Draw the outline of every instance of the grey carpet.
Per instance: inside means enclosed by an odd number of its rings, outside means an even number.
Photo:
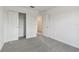
[[[5,43],[1,51],[2,52],[79,52],[79,49],[71,46],[58,41],[56,41],[56,40],[45,37],[41,36],[39,36],[37,37],[28,39],[22,38],[20,38],[20,40],[13,41],[11,42]]]

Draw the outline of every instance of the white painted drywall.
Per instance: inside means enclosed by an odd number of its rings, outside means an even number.
[[[56,7],[56,8],[49,10],[45,12],[42,12],[43,20],[44,24],[43,28],[44,26],[43,31],[43,33],[44,35],[53,39],[55,39],[59,41],[61,41],[65,43],[73,46],[79,48],[79,7]]]
[[[4,32],[3,29],[4,31],[3,27],[4,23],[3,25],[4,20],[3,17],[4,19],[3,15],[4,17],[3,11],[4,13],[3,7],[0,7],[0,51],[4,43],[3,34],[4,36]]]

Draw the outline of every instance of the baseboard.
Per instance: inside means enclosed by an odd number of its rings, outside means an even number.
[[[67,43],[61,40],[54,39],[50,37],[46,36],[48,35],[43,35],[43,36],[48,38],[51,39],[58,41],[65,44],[69,45],[78,49],[79,49],[79,47],[78,47],[75,45],[73,45],[69,43]]]
[[[66,43],[66,41],[59,40],[55,39],[56,40],[63,43],[71,46],[79,49],[79,47],[76,46],[76,45],[68,43]]]
[[[33,38],[33,37],[37,37],[37,35],[30,35],[32,36],[28,35],[30,36],[26,36],[26,39]]]
[[[4,43],[0,45],[0,52],[2,50]]]

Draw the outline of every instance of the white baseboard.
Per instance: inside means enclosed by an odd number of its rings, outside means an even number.
[[[72,44],[62,40],[60,40],[56,38],[49,37],[49,36],[44,34],[44,36],[50,38],[58,41],[71,46],[79,49],[79,46],[77,45]]]
[[[0,51],[1,51],[4,44],[4,43],[0,45]]]
[[[26,36],[26,39],[34,37],[37,37],[37,35],[30,35]]]

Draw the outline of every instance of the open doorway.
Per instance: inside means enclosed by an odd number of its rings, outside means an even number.
[[[26,14],[24,13],[19,13],[19,39],[25,39],[26,37]]]
[[[37,19],[37,35],[42,35],[43,31],[43,21],[42,16],[38,16]]]

